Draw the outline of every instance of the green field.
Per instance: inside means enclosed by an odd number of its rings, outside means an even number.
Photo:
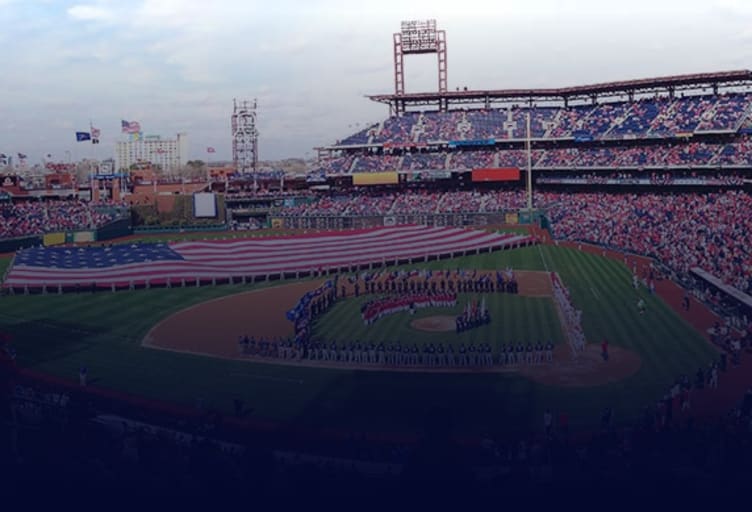
[[[294,368],[277,365],[227,361],[141,348],[141,338],[155,322],[173,312],[208,299],[250,289],[241,285],[182,289],[155,289],[96,294],[0,297],[0,330],[13,332],[20,365],[76,381],[79,365],[87,365],[94,385],[190,405],[200,396],[207,405],[231,412],[233,399],[240,396],[252,410],[251,416],[313,426],[348,426],[356,429],[399,431],[419,428],[427,410],[436,405],[449,409],[458,430],[469,433],[498,433],[540,426],[543,410],[567,410],[574,426],[595,423],[604,406],[613,406],[617,423],[637,416],[645,405],[652,403],[680,373],[691,373],[717,356],[713,348],[659,299],[641,291],[649,310],[643,317],[636,310],[637,292],[632,288],[630,272],[622,263],[564,248],[541,246],[422,264],[429,268],[505,268],[557,271],[570,289],[575,305],[583,310],[583,325],[589,341],[608,336],[610,343],[639,353],[643,364],[638,374],[618,383],[583,389],[565,389],[541,385],[514,374],[437,374]],[[540,322],[550,314],[536,311],[547,306],[526,306],[524,301],[514,300],[520,308],[508,327],[516,337],[523,329],[534,333],[557,332],[553,322]],[[353,322],[347,308],[358,309],[354,303],[337,306],[322,322],[332,322],[328,329],[343,329],[340,323]],[[384,328],[405,329],[395,318],[393,327],[385,319]],[[523,298],[499,296],[500,301]]]
[[[500,344],[512,341],[516,344],[550,340],[557,344],[564,341],[557,314],[552,300],[547,298],[535,298],[504,294],[485,294],[487,307],[492,319],[491,324],[466,331],[458,335],[454,331],[444,334],[431,333],[411,328],[409,323],[415,319],[437,315],[459,316],[468,301],[481,296],[479,294],[458,294],[458,304],[452,308],[433,308],[419,309],[413,317],[407,312],[400,312],[380,319],[374,325],[366,326],[360,318],[360,305],[367,301],[369,297],[354,298],[337,304],[315,324],[314,335],[328,341],[348,342],[354,339],[364,342],[393,343],[397,340],[406,340],[419,346],[437,342],[450,343],[456,348],[460,343],[469,344],[489,343],[497,355]]]

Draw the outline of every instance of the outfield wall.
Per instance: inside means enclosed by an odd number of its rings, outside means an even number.
[[[369,216],[320,215],[308,216],[271,216],[270,225],[275,229],[319,229],[326,230],[349,229],[364,229],[384,226],[407,225],[447,226],[456,227],[495,225],[505,224],[509,225],[538,223],[541,218],[539,212],[534,212],[532,216],[528,211],[511,210],[491,213],[449,213],[427,214],[405,214]]]
[[[11,253],[23,248],[37,246],[42,243],[42,238],[39,236],[29,236],[31,237],[26,237],[6,239],[0,239],[0,253]]]

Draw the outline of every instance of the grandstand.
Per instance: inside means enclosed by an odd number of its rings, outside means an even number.
[[[544,475],[542,459],[576,481],[575,469],[591,456],[593,472],[611,479],[620,459],[638,474],[656,460],[679,462],[704,431],[677,433],[677,443],[666,443],[673,422],[694,419],[667,390],[692,389],[694,408],[705,413],[732,409],[701,376],[692,386],[689,375],[702,363],[710,376],[722,362],[724,393],[738,392],[750,366],[733,371],[704,338],[713,320],[726,321],[734,332],[715,330],[707,338],[723,349],[752,330],[752,71],[697,74],[551,89],[447,91],[440,58],[438,93],[394,94],[369,97],[389,107],[390,116],[319,150],[320,163],[301,180],[272,169],[240,177],[229,170],[195,182],[135,173],[119,184],[127,194],[118,196],[113,182],[105,200],[91,192],[86,202],[78,188],[30,193],[14,175],[0,191],[0,252],[14,252],[0,261],[4,307],[0,327],[18,338],[19,356],[1,343],[16,383],[8,400],[31,427],[21,437],[22,451],[45,438],[29,418],[37,409],[62,425],[58,439],[77,438],[69,450],[86,463],[85,477],[146,483],[157,467],[166,476],[178,475],[188,459],[195,476],[179,483],[187,487],[212,478],[240,487],[314,458],[319,448],[327,457],[321,470],[360,473],[408,474],[423,446],[387,431],[392,427],[414,429],[434,399],[453,412],[471,442],[461,444],[481,474],[498,475],[505,485],[516,487],[515,466]],[[575,356],[589,346],[605,375],[619,360],[597,357],[601,337],[636,354],[635,378],[580,381],[585,390],[555,389],[557,381],[535,381],[508,364],[484,373],[473,367],[435,375],[410,375],[404,368],[358,365],[339,359],[332,368],[311,350],[326,350],[326,343],[306,345],[308,360],[284,361],[276,350],[291,346],[265,339],[262,352],[236,354],[235,337],[245,332],[271,338],[262,324],[290,321],[286,303],[325,289],[342,300],[313,326],[323,341],[362,341],[348,322],[363,324],[359,283],[383,284],[401,275],[416,280],[503,270],[549,283],[555,311],[548,322],[547,296],[520,297],[504,292],[487,298],[506,317],[494,317],[493,331],[477,334],[497,343],[527,341],[561,325]],[[556,440],[547,424],[541,445],[553,455],[541,457],[541,447],[519,450],[516,428],[531,432],[554,404],[557,410]],[[369,334],[401,342],[430,339],[392,316]],[[570,414],[584,434],[603,405],[602,439],[578,440],[586,450],[568,444]],[[217,192],[217,215],[197,217],[190,193]],[[736,416],[728,414],[727,425],[749,434],[752,388]],[[657,398],[658,405],[647,410],[646,437],[634,437],[640,408]],[[271,235],[228,240],[227,230],[268,230]],[[120,473],[98,470],[134,456],[142,456],[141,466],[129,462]],[[37,458],[66,460],[71,453],[43,448]],[[529,164],[535,186],[531,210],[525,192]],[[180,326],[162,337],[177,342],[158,344],[157,326]],[[137,236],[152,230],[172,240],[135,240]],[[613,434],[611,407],[616,407],[623,436]],[[145,427],[147,419],[163,444],[161,455]],[[222,349],[205,353],[191,335]],[[649,302],[649,315],[632,307],[636,299]],[[218,441],[247,439],[256,436],[245,448]],[[564,363],[561,383],[577,381]],[[670,457],[655,456],[660,443],[668,444]],[[733,431],[721,429],[720,445],[733,438]],[[87,366],[103,383],[87,381]],[[673,302],[685,293],[685,311]],[[304,496],[321,481],[315,474]],[[439,423],[430,411],[425,424]],[[198,240],[183,239],[192,228]],[[207,412],[204,397],[216,400]],[[96,247],[70,247],[82,241]]]
[[[313,172],[335,175],[365,172],[461,171],[481,167],[526,167],[523,145],[527,138],[526,121],[530,117],[530,138],[533,144],[532,169],[549,170],[587,169],[678,169],[690,167],[700,169],[741,168],[750,165],[749,147],[752,71],[734,71],[636,80],[567,88],[374,95],[369,99],[389,105],[391,116],[382,122],[330,146],[318,148],[323,161]]]

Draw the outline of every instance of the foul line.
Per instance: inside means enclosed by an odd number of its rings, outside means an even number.
[[[541,248],[541,244],[538,244],[538,249],[540,256],[545,268],[546,272],[550,272]]]

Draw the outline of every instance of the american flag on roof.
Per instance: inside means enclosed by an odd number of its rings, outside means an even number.
[[[130,122],[125,120],[121,120],[121,133],[137,133],[141,131],[140,123],[135,121]]]
[[[531,238],[525,235],[495,233],[446,227],[402,226],[355,231],[349,233],[321,234],[293,237],[253,238],[241,240],[191,241],[162,244],[145,243],[107,247],[42,247],[25,249],[18,252],[3,284],[5,288],[56,286],[70,288],[78,286],[123,287],[148,283],[155,285],[203,280],[236,278],[284,273],[308,272],[314,269],[341,268],[356,264],[379,264],[385,260],[419,258],[431,255],[507,247],[532,242]]]

